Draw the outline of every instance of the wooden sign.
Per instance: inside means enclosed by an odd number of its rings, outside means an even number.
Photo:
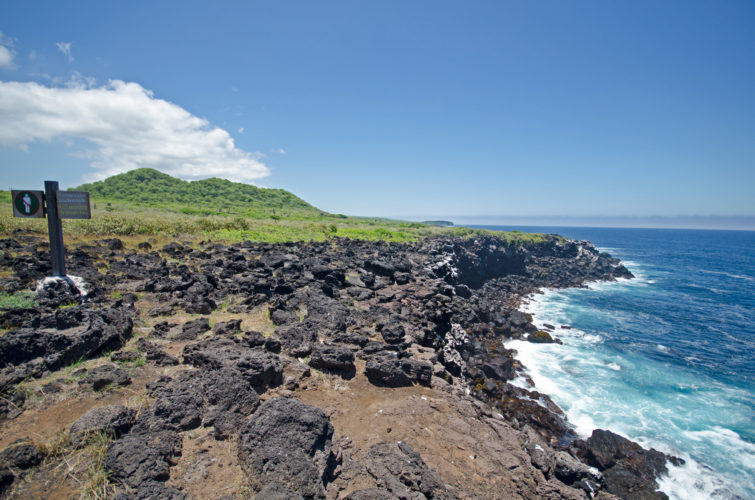
[[[61,219],[91,219],[91,213],[89,197],[89,193],[80,191],[57,191],[57,198],[58,213]]]

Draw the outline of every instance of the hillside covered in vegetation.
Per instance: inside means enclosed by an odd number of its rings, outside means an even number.
[[[268,189],[218,178],[213,178],[194,181],[185,181],[149,168],[142,168],[113,176],[101,181],[82,185],[71,189],[89,192],[92,199],[102,199],[122,201],[149,206],[178,208],[183,213],[209,214],[234,212],[248,216],[276,215],[280,216],[295,215],[324,215],[321,211],[289,192],[282,189]]]

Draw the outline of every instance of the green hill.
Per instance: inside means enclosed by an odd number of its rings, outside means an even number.
[[[281,216],[304,215],[324,215],[321,211],[289,192],[281,189],[267,189],[217,178],[194,181],[185,181],[149,168],[141,168],[110,177],[102,181],[82,185],[72,189],[90,192],[90,198],[111,201],[121,201],[145,206],[172,208],[186,214],[202,214],[235,213],[251,216],[277,215]]]

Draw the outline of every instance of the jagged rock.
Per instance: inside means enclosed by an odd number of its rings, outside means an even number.
[[[15,441],[0,452],[0,466],[5,467],[11,467],[19,469],[27,469],[39,465],[42,461],[44,457],[40,452],[37,446],[33,444],[29,438],[23,438]]]
[[[145,356],[146,361],[154,362],[157,366],[173,366],[179,364],[179,360],[175,357],[158,348],[154,347],[156,348],[151,348],[146,351]]]
[[[188,302],[184,303],[184,309],[187,313],[192,314],[198,314],[207,315],[212,313],[218,307],[215,301],[208,297],[204,297],[196,298]]]
[[[547,331],[543,330],[539,330],[535,332],[528,335],[527,338],[528,341],[534,343],[552,343],[555,341],[552,337]]]
[[[164,245],[162,249],[163,252],[175,258],[180,257],[185,253],[186,253],[187,249],[178,243],[172,241],[171,243]]]
[[[267,401],[253,414],[241,433],[239,441],[239,460],[250,481],[251,486],[256,490],[261,490],[270,483],[275,483],[307,499],[325,499],[325,486],[335,465],[331,450],[333,427],[321,409],[287,398],[276,398]]]
[[[261,348],[248,346],[244,339],[221,337],[214,337],[210,339],[186,346],[183,351],[184,362],[200,368],[217,370],[225,367],[235,369],[255,387],[262,387],[278,385],[282,382],[282,367],[278,355]]]
[[[660,499],[668,498],[664,493],[656,491],[657,487],[656,478],[667,471],[666,462],[669,457],[653,449],[645,450],[640,445],[607,430],[596,429],[586,441],[584,453],[588,463],[599,469],[603,474],[603,483],[606,490],[618,496],[629,500]]]
[[[389,355],[385,356],[377,356],[367,361],[365,368],[365,374],[370,381],[374,384],[395,387],[411,385],[415,382],[427,385],[429,384],[432,376],[432,366],[430,363],[409,359],[402,359]]]
[[[122,240],[115,238],[110,238],[108,239],[98,240],[97,243],[101,243],[105,245],[109,249],[114,251],[117,250],[123,250],[124,246]]]
[[[104,464],[106,469],[111,472],[110,478],[117,483],[122,483],[132,488],[136,488],[145,483],[153,481],[165,481],[169,479],[171,459],[182,454],[182,439],[179,434],[169,431],[162,431],[140,434],[132,432],[115,441],[109,446],[105,456]]]
[[[398,322],[393,321],[388,324],[384,326],[381,331],[381,335],[384,341],[388,344],[398,344],[403,342],[406,333],[404,327]]]
[[[341,372],[354,372],[355,368],[354,363],[354,354],[350,349],[340,346],[316,343],[312,348],[309,364],[312,368]]]
[[[573,432],[566,423],[563,412],[546,396],[535,391],[528,391],[507,383],[502,385],[503,397],[492,402],[509,420],[515,420],[521,424],[528,423],[541,432],[557,439],[561,438],[568,433]]]
[[[279,328],[276,333],[280,339],[283,348],[294,357],[303,357],[309,355],[313,345],[317,340],[317,328],[309,322]]]
[[[142,355],[139,352],[130,350],[121,350],[113,353],[110,357],[111,361],[118,362],[133,362],[141,358]]]
[[[15,479],[15,474],[8,467],[0,466],[0,495],[4,494],[9,490],[13,483]]]
[[[562,482],[568,485],[572,485],[581,483],[585,481],[589,481],[593,484],[597,484],[599,479],[586,464],[582,463],[565,451],[557,451],[554,456],[553,475]]]
[[[125,370],[117,366],[108,364],[95,367],[89,371],[85,377],[80,382],[81,385],[91,385],[93,390],[98,391],[110,386],[123,386],[131,383],[131,378]]]
[[[271,319],[274,324],[279,326],[283,325],[299,323],[299,319],[297,314],[295,312],[282,309],[277,309],[271,312]]]
[[[374,488],[359,490],[352,492],[343,499],[345,500],[394,500],[396,497],[391,493],[384,489]]]
[[[366,345],[369,341],[368,337],[352,332],[338,332],[333,334],[330,339],[335,343],[342,344],[346,344],[358,346],[362,347]]]
[[[175,311],[172,305],[168,304],[156,306],[148,310],[147,315],[151,317],[166,316],[170,316],[175,314]]]
[[[396,270],[394,266],[387,262],[375,259],[371,260],[365,261],[364,266],[365,269],[375,274],[382,276],[391,277],[395,274]]]
[[[202,317],[185,323],[184,324],[180,333],[175,336],[176,340],[194,340],[203,333],[210,330],[209,318]]]
[[[59,309],[54,312],[55,328],[59,330],[63,330],[75,327],[81,324],[87,316],[81,306],[76,306],[68,308]]]
[[[441,356],[443,364],[450,373],[455,376],[459,376],[466,371],[466,363],[461,354],[470,343],[470,338],[466,331],[458,323],[453,323],[450,330],[445,336]]]
[[[70,278],[62,278],[57,277],[53,278],[46,278],[37,288],[35,292],[35,299],[40,306],[56,309],[61,306],[73,304],[79,304],[83,301],[81,292]]]
[[[214,426],[216,439],[224,439],[238,428],[246,417],[254,411],[259,404],[259,397],[250,384],[238,371],[228,368],[223,368],[216,370],[194,370],[182,373],[176,380],[163,380],[150,388],[152,394],[156,399],[155,403],[141,415],[133,432],[147,432],[164,430],[183,431],[201,426]]]
[[[447,494],[445,485],[437,473],[428,467],[417,452],[412,449],[406,442],[376,443],[369,450],[365,459],[365,466],[370,475],[376,480],[379,488],[390,492],[394,498],[412,499],[427,498],[451,498]]]
[[[499,356],[484,364],[482,370],[486,377],[497,380],[502,381],[510,380],[515,378],[514,362],[513,357],[509,356]]]
[[[253,500],[305,500],[305,497],[297,493],[293,492],[286,487],[276,482],[272,482],[265,485],[253,498]]]
[[[37,328],[40,324],[40,314],[39,310],[32,308],[18,308],[16,309],[11,309],[0,313],[0,328],[5,329],[10,329],[25,326],[29,328]],[[0,289],[8,290],[6,289],[8,288],[0,286]]]
[[[129,431],[133,424],[136,417],[136,411],[125,407],[121,405],[108,405],[91,409],[74,422],[70,429],[71,442],[73,446],[80,446],[84,444],[87,436],[92,433],[105,433],[117,438]]]
[[[131,336],[132,326],[132,310],[125,309],[90,310],[88,314],[88,326],[83,325],[64,331],[53,329],[31,329],[21,328],[7,333],[0,337],[0,369],[4,369],[4,381],[0,385],[19,382],[28,376],[39,376],[46,370],[54,370],[83,358],[88,358],[102,351],[119,348]]]
[[[241,319],[236,319],[234,320],[230,320],[226,322],[219,322],[214,326],[213,331],[216,335],[225,336],[231,336],[236,334],[241,331]]]
[[[121,493],[115,496],[114,500],[185,500],[191,497],[174,488],[167,486],[165,483],[156,481],[149,481],[140,484],[138,488],[130,493]]]
[[[167,321],[163,321],[154,325],[151,335],[158,338],[165,338],[170,330],[178,325],[174,323],[170,323]]]
[[[23,408],[26,398],[26,391],[18,389],[14,387],[10,387],[1,392],[0,393],[0,416],[7,418],[15,418],[23,412]],[[0,388],[5,385],[0,378]]]

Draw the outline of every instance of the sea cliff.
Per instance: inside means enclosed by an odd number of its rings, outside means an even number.
[[[0,314],[0,390],[0,447],[0,486],[7,496],[51,495],[94,488],[124,498],[582,498],[664,498],[654,482],[673,458],[642,447],[608,431],[596,431],[587,439],[578,439],[561,411],[546,395],[516,387],[509,382],[527,371],[502,341],[516,337],[534,342],[559,342],[517,308],[523,298],[543,287],[578,287],[592,281],[633,277],[619,261],[585,243],[550,235],[524,242],[487,236],[430,238],[408,245],[334,238],[320,243],[169,243],[158,247],[146,240],[133,247],[113,238],[69,247],[67,269],[86,283],[86,295],[66,280],[40,285],[34,307],[8,309]],[[27,290],[49,273],[45,242],[29,234],[19,234],[0,242],[3,291]],[[86,453],[99,454],[102,480],[84,466],[62,473],[60,465]]]

